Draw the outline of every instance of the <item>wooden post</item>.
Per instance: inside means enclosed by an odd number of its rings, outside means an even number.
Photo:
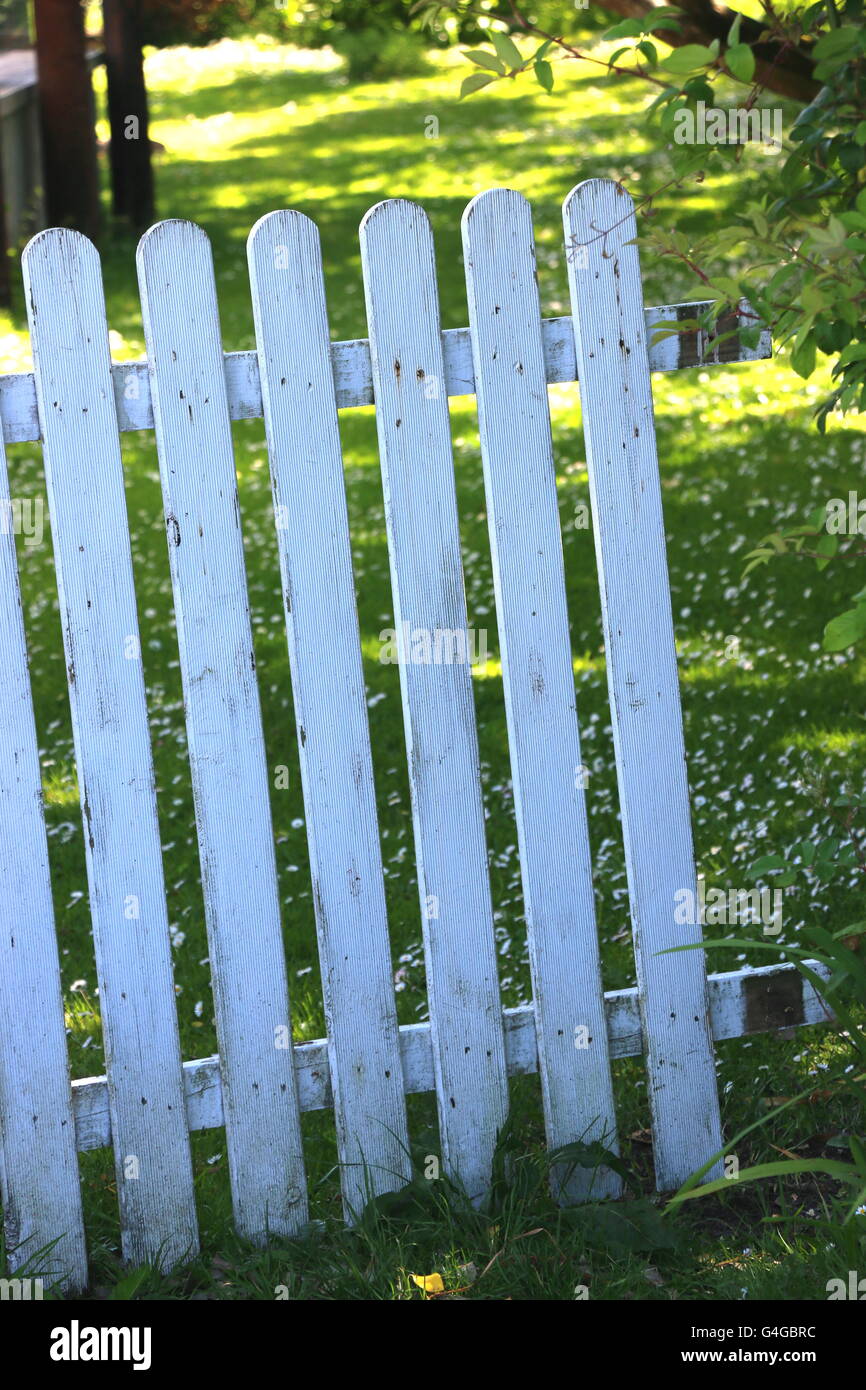
[[[94,239],[99,231],[99,191],[91,80],[86,58],[83,11],[80,5],[69,0],[35,0],[34,7],[47,218],[51,224],[71,226]]]
[[[143,67],[140,20],[141,8],[140,0],[103,0],[104,39],[110,131],[110,162],[113,212],[116,216],[127,218],[136,232],[146,229],[155,219],[153,178],[148,133],[148,109]]]

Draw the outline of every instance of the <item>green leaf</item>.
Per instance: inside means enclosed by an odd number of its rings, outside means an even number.
[[[730,47],[736,47],[739,43],[739,35],[742,18],[741,14],[737,13],[728,35],[728,43]]]
[[[750,867],[750,873],[756,876],[761,875],[770,870],[775,870],[784,867],[786,862],[783,856],[776,854],[769,854],[759,858]]]
[[[643,20],[631,18],[620,22],[605,31],[601,38],[606,41],[611,41],[622,38],[639,37],[645,32],[645,26]]]
[[[646,1198],[620,1203],[603,1203],[569,1208],[560,1213],[560,1219],[569,1229],[578,1231],[589,1248],[603,1249],[613,1255],[620,1255],[672,1248],[676,1245],[676,1232],[655,1206]]]
[[[840,841],[835,837],[831,837],[821,842],[818,848],[817,853],[818,860],[827,861],[834,859],[840,846]]]
[[[813,57],[820,62],[838,57],[855,56],[856,51],[862,47],[860,31],[852,26],[843,26],[831,30],[820,38],[812,50]]]
[[[704,45],[688,44],[674,50],[663,62],[661,66],[674,73],[690,73],[705,66],[713,61],[714,56],[710,48]]]
[[[619,59],[623,54],[633,52],[630,46],[622,46],[615,51],[608,60],[609,66],[614,67],[617,63]]]
[[[461,99],[491,83],[496,80],[493,76],[480,72],[471,74],[464,79],[461,85],[460,94]]]
[[[506,66],[511,69],[522,67],[525,60],[513,40],[506,34],[496,30],[490,30],[489,35],[499,57]]]
[[[754,75],[756,63],[754,55],[750,47],[745,44],[736,44],[725,53],[725,62],[729,70],[736,78],[745,83],[750,83]]]
[[[816,345],[811,330],[804,335],[802,331],[791,353],[791,366],[796,373],[806,380],[815,369],[816,355]]]
[[[534,71],[537,79],[541,87],[548,93],[552,90],[554,83],[554,79],[553,70],[550,63],[545,60],[537,60],[534,65]]]
[[[839,615],[828,622],[824,630],[823,647],[827,652],[842,651],[856,644],[866,636],[866,603]]]
[[[645,56],[652,65],[656,64],[658,60],[658,54],[655,46],[650,40],[644,40],[638,44],[638,51]]]
[[[836,366],[844,366],[853,361],[866,360],[866,343],[852,343],[841,351]]]
[[[839,539],[836,534],[825,533],[820,536],[816,544],[816,552],[821,558],[816,561],[816,566],[819,571],[825,568],[838,551]]]
[[[462,54],[465,58],[478,66],[501,76],[505,75],[506,69],[503,63],[495,55],[484,50],[467,50]]]
[[[112,1288],[109,1296],[111,1301],[134,1301],[136,1295],[149,1277],[151,1272],[148,1266],[144,1265],[139,1267],[124,1275]]]
[[[825,1173],[842,1181],[852,1182],[856,1177],[856,1169],[851,1165],[834,1160],[814,1159],[813,1160],[769,1162],[740,1170],[735,1180],[726,1178],[710,1182],[689,1190],[681,1190],[670,1199],[669,1207],[685,1200],[702,1197],[724,1191],[730,1193],[732,1185],[768,1177],[782,1177],[800,1173]]]

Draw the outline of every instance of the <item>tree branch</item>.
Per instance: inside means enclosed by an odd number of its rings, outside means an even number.
[[[772,37],[760,39],[767,31],[763,23],[742,15],[739,39],[752,47],[756,60],[755,83],[781,96],[807,103],[817,95],[821,85],[813,77],[813,60],[807,50]],[[675,47],[697,43],[707,45],[714,39],[725,40],[737,15],[717,0],[599,0],[604,9],[628,18],[643,18],[664,4],[672,3],[685,14],[681,32],[660,29],[656,37]],[[654,32],[650,23],[647,31]]]

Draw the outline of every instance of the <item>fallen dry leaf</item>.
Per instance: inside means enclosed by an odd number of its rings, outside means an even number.
[[[630,1133],[629,1138],[635,1142],[645,1144],[652,1144],[652,1134],[650,1129],[640,1129]]]

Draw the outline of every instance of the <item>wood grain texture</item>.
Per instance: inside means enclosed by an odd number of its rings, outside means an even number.
[[[690,332],[649,346],[651,371],[672,371],[696,365],[762,360],[772,357],[771,337],[765,332],[756,348],[746,347],[740,340],[730,339],[719,349],[707,344],[705,334]],[[369,343],[363,339],[332,342],[331,347],[337,404],[340,409],[372,404],[373,398]],[[0,374],[0,417],[7,444],[40,439],[33,373]],[[146,360],[114,363],[113,378],[120,427],[123,431],[153,429],[153,414]],[[225,367],[231,419],[262,418],[262,403],[256,353],[247,351],[225,353]],[[576,381],[574,333],[569,315],[543,320],[543,338],[548,385]],[[475,392],[469,328],[443,330],[442,337],[447,394],[461,396]],[[686,304],[649,307],[644,311],[648,342],[657,323],[701,315],[710,307],[710,300]],[[745,307],[739,321],[745,328],[753,322]]]
[[[410,779],[443,1160],[446,1170],[462,1183],[472,1199],[480,1198],[488,1184],[496,1138],[508,1111],[508,1097],[471,674],[467,661],[416,662],[406,650],[399,666]],[[436,634],[468,632],[432,235],[425,213],[408,201],[392,200],[373,207],[361,224],[361,244],[396,630],[424,634],[432,652]]]
[[[531,208],[524,197],[508,189],[495,189],[475,197],[463,217],[463,242],[483,466],[517,826],[547,1138],[552,1149],[577,1140],[600,1141],[616,1152],[616,1121],[605,1024],[600,957],[596,923],[551,430],[547,395]],[[567,1169],[568,1197],[617,1195],[621,1179],[609,1169],[598,1171]]]
[[[159,223],[142,238],[137,257],[167,532],[222,1075],[223,1101],[235,1223],[239,1233],[256,1242],[296,1232],[307,1217],[306,1187],[291,1042],[291,1026],[265,754],[246,581],[241,522],[210,245],[203,231],[189,222]]]
[[[349,527],[318,231],[300,212],[275,212],[258,222],[249,236],[248,255],[281,570],[330,1059],[345,1211],[352,1218],[370,1197],[401,1186],[410,1179],[409,1146],[363,670],[349,535]]]
[[[791,964],[708,976],[711,1027],[716,1041],[749,1035],[753,1030],[750,1003],[757,991],[766,999],[784,1000],[784,1022],[775,1027],[807,1026],[826,1022],[830,1016],[822,999]],[[218,1056],[184,1063],[188,1123],[191,1131],[216,1128],[224,1124]],[[95,1077],[73,1082],[73,1101],[78,1149],[85,1150],[107,1146],[112,1141],[105,1078]],[[644,1048],[637,989],[609,991],[604,996],[609,1050],[612,1059],[642,1055]],[[329,1109],[334,1104],[329,1075],[328,1044],[323,1039],[294,1046],[301,1111]],[[431,1092],[436,1088],[430,1023],[400,1026],[399,1035],[406,1094]],[[503,1010],[508,1076],[535,1074],[538,1070],[535,1011],[532,1005]],[[808,963],[825,980],[830,972],[816,962]]]
[[[99,258],[94,246],[78,233],[52,229],[31,240],[23,258],[27,308],[36,369],[36,385],[82,811],[91,913],[105,1046],[124,1257],[135,1264],[154,1259],[167,1267],[196,1252],[197,1234],[191,1161],[185,1115],[167,911],[126,507]]]
[[[578,184],[564,204],[565,243],[588,248],[586,268],[569,256],[569,278],[604,629],[608,679],[636,962],[644,1027],[657,1185],[663,1190],[677,1186],[721,1147],[721,1130],[703,951],[659,955],[668,948],[701,940],[700,926],[679,926],[675,920],[676,892],[697,889],[650,377],[633,206],[620,185],[601,179]]]
[[[59,1279],[67,1293],[82,1290],[87,1283],[87,1266],[58,953],[55,931],[38,750],[21,605],[5,448],[0,440],[0,688],[0,1058],[0,1182],[9,1267],[12,1273],[54,1240],[55,1248],[30,1271]]]

